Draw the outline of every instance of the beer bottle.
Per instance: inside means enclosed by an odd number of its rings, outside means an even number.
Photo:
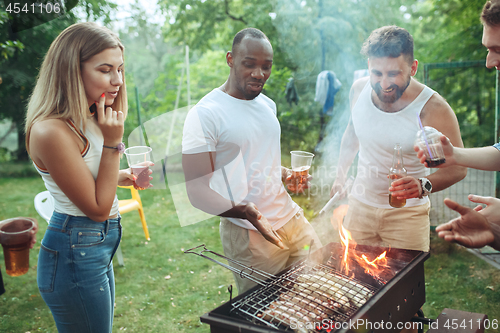
[[[399,143],[397,143],[394,148],[392,166],[389,171],[389,185],[397,179],[405,177],[407,175],[407,171],[404,167],[403,160],[403,156],[402,149]],[[399,208],[406,206],[406,199],[398,199],[397,197],[393,197],[389,190],[389,203],[392,207]]]

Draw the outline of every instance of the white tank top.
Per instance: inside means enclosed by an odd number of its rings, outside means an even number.
[[[102,153],[103,137],[101,132],[94,117],[88,117],[86,124],[85,134],[70,121],[68,121],[68,125],[82,140],[85,146],[81,153],[82,157],[89,169],[95,181],[97,177]],[[54,198],[54,209],[56,212],[75,216],[86,216],[64,193],[55,182],[47,170],[41,168],[34,163],[35,167],[41,176],[47,189]],[[113,216],[117,214],[119,208],[117,195],[115,197],[109,216]]]
[[[416,178],[425,177],[427,171],[418,159],[413,147],[419,125],[417,115],[420,115],[422,109],[435,92],[426,86],[418,96],[405,108],[397,112],[390,113],[382,111],[374,105],[371,95],[372,88],[368,80],[352,110],[352,119],[355,131],[359,141],[359,151],[357,175],[351,193],[357,200],[374,207],[390,209],[388,190],[390,183],[387,176],[392,164],[394,145],[398,142],[402,148],[404,165],[407,171],[407,175]],[[428,196],[421,199],[416,198],[408,199],[405,207],[419,206],[429,201]]]

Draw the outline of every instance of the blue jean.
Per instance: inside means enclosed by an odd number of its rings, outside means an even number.
[[[112,328],[115,292],[112,260],[120,241],[122,232],[120,221],[120,217],[102,222],[96,222],[86,217],[77,217],[54,212],[49,225],[42,241],[38,260],[37,277],[38,287],[43,299],[50,309],[54,318],[59,333],[110,333]]]

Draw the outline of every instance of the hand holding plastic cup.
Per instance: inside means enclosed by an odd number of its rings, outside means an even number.
[[[29,266],[29,254],[32,235],[31,230],[35,227],[35,223],[32,219],[19,217],[6,220],[0,223],[0,243],[2,244],[6,269],[6,273],[11,276],[19,276],[28,272]]]
[[[311,166],[314,154],[308,152],[300,151],[291,151],[291,163],[292,173],[291,184],[287,186],[289,190],[293,192],[299,192],[301,189],[306,187],[308,180],[309,170]]]
[[[433,127],[425,126],[424,128],[425,132],[421,130],[418,131],[416,136],[415,145],[419,147],[423,151],[425,155],[425,159],[428,167],[435,167],[441,164],[445,163],[446,159],[443,150],[442,144],[440,138],[442,134]]]
[[[134,188],[138,190],[142,190],[146,189],[150,187],[149,176],[149,167],[151,160],[151,154],[152,148],[145,146],[136,146],[125,149],[125,153],[129,167],[131,168],[131,173],[137,178],[134,182]]]

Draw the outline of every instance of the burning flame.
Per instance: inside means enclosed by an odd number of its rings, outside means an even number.
[[[380,266],[384,267],[388,264],[387,263],[386,255],[387,251],[385,251],[373,260],[371,261],[370,262],[364,253],[360,258],[364,260],[362,261],[358,261],[365,269],[365,273],[369,273],[373,270],[379,270]]]
[[[341,205],[334,210],[331,222],[333,227],[336,229],[339,227],[337,226],[341,226],[344,218],[347,213],[349,206],[345,204],[344,204],[342,205]]]
[[[349,248],[349,244],[352,239],[350,232],[343,227],[341,223],[339,223],[339,232],[341,241],[344,246],[344,254],[343,258],[344,270],[345,274],[347,275],[349,271],[348,252]],[[354,246],[355,248],[355,243]]]
[[[343,260],[342,258],[344,274],[348,275],[349,271],[349,260],[351,260],[351,256],[356,260],[361,267],[365,269],[365,273],[369,274],[376,277],[387,267],[387,260],[386,255],[387,251],[385,251],[374,259],[370,261],[366,255],[362,254],[360,258],[354,251],[356,247],[356,242],[352,239],[351,234],[348,230],[343,227],[343,221],[348,209],[348,205],[342,205],[334,210],[331,222],[333,225],[336,219],[337,223],[341,242],[344,248]],[[349,251],[350,247],[353,251]]]
[[[341,205],[334,210],[331,222],[334,227],[338,228],[339,232],[340,240],[344,247],[343,264],[344,273],[347,275],[349,271],[349,245],[351,241],[352,243],[351,247],[355,248],[356,244],[352,239],[351,235],[349,231],[343,227],[342,223],[344,218],[347,213],[349,206],[345,204]]]

